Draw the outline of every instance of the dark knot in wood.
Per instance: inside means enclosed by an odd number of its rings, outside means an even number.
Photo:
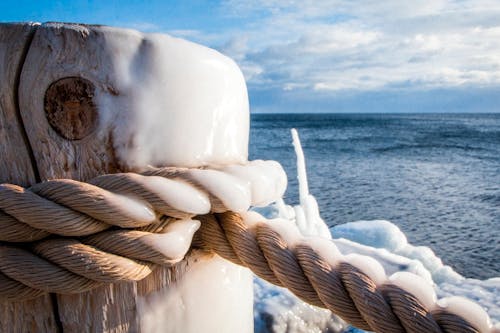
[[[47,119],[52,128],[60,135],[65,138],[71,140],[77,140],[82,139],[90,134],[96,128],[98,116],[96,105],[94,99],[95,91],[95,87],[93,83],[81,77],[66,77],[53,82],[46,91],[44,101],[44,108]]]

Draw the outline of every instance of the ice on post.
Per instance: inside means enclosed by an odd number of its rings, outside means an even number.
[[[119,38],[107,38],[108,48],[120,50],[112,61],[112,75],[116,80],[115,89],[124,93],[117,96],[106,93],[99,96],[98,100],[102,110],[110,110],[101,114],[102,123],[113,121],[115,144],[119,156],[135,167],[149,165],[167,165],[193,167],[211,164],[244,163],[247,159],[249,122],[249,110],[246,86],[242,73],[233,61],[214,50],[188,41],[161,34],[142,35],[135,32],[130,32],[132,41],[125,48]],[[116,116],[125,121],[115,122]]]
[[[141,33],[136,31],[109,27],[56,23],[37,25],[22,68],[19,87],[20,111],[41,179],[66,178],[87,181],[101,174],[129,171],[140,172],[163,166],[212,168],[186,173],[192,180],[213,188],[226,206],[242,212],[254,204],[265,205],[283,194],[287,182],[280,165],[248,162],[249,105],[244,77],[235,62],[214,50],[166,35]],[[138,284],[109,285],[74,297],[62,295],[58,298],[59,316],[67,331],[78,331],[78,325],[92,325],[103,331],[110,327],[130,327],[131,331],[194,332],[204,331],[221,332],[253,332],[253,303],[252,280],[250,272],[217,257],[193,252],[174,269],[160,268]],[[175,191],[164,189],[172,184],[151,177],[147,186],[176,208],[200,214],[207,213],[210,206],[205,196],[178,185]],[[171,225],[171,236],[149,238],[144,240],[175,261],[182,258],[199,223],[187,219],[184,225]],[[57,100],[58,95],[45,96],[51,86],[54,92],[83,93],[90,113],[86,123],[75,129],[69,120],[63,124],[56,121],[70,115],[49,108],[50,117],[47,116],[47,104],[53,103],[65,107],[72,105]],[[251,183],[255,172],[265,175],[258,190]],[[228,184],[240,184],[240,190],[230,190]],[[178,246],[166,246],[162,241],[175,242]],[[211,184],[214,177],[224,184]],[[264,186],[274,189],[261,194]]]
[[[48,23],[37,27],[22,69],[19,88],[20,109],[35,157],[40,166],[41,179],[58,178],[87,179],[107,171],[141,170],[149,166],[197,167],[206,165],[246,163],[248,154],[249,110],[247,91],[243,75],[235,63],[215,50],[184,40],[161,34],[144,34],[134,30],[60,23]],[[70,113],[47,115],[44,109],[50,109],[51,99],[45,95],[50,86],[56,91],[74,93],[76,89],[90,91],[86,97],[91,99],[89,109],[97,114],[82,115],[92,120],[84,130],[67,121],[63,125],[53,120],[69,118]],[[54,161],[69,165],[66,169],[54,170]]]
[[[183,40],[164,35],[142,35],[113,60],[119,91],[127,91],[124,95],[115,96],[108,94],[100,95],[99,102],[103,109],[109,108],[109,114],[103,114],[102,123],[113,120],[115,110],[119,110],[122,121],[117,122],[113,132],[117,154],[129,167],[166,166],[194,167],[245,163],[247,159],[249,120],[248,100],[244,78],[232,60],[211,49]],[[251,273],[247,270],[217,258],[202,258],[192,262],[182,278],[165,290],[145,296],[139,303],[139,310],[147,320],[142,321],[144,331],[181,332],[217,331],[224,332],[251,332],[253,327],[253,298]],[[110,47],[118,48],[119,39],[109,39]],[[237,195],[232,201],[240,199]]]

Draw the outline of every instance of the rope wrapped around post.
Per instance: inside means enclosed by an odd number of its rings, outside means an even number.
[[[258,276],[276,285],[287,288],[300,298],[310,304],[328,309],[356,327],[375,332],[493,332],[491,328],[484,328],[473,318],[462,316],[437,307],[432,308],[410,292],[388,282],[380,284],[351,262],[342,262],[332,265],[335,258],[327,258],[317,245],[321,240],[304,238],[293,244],[287,241],[286,230],[281,233],[269,223],[245,221],[239,213],[234,212],[228,200],[208,187],[188,169],[166,168],[151,170],[141,175],[132,173],[100,176],[86,183],[70,180],[55,180],[37,184],[29,189],[9,184],[0,184],[0,299],[15,300],[33,298],[47,292],[58,293],[77,293],[92,289],[102,284],[140,280],[150,274],[155,265],[172,265],[182,260],[188,249],[171,258],[151,244],[150,238],[167,236],[171,226],[191,218],[202,222],[192,244],[204,250],[211,251],[234,263],[248,267]],[[207,209],[200,198],[199,205],[185,205],[173,199],[180,188],[193,196],[206,197],[210,204]]]

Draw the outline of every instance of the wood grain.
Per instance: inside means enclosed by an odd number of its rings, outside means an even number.
[[[107,40],[120,40],[125,48],[130,43],[141,43],[141,35],[125,30],[102,27],[70,24],[49,23],[43,25],[37,29],[23,67],[19,90],[21,114],[39,170],[40,178],[44,180],[54,178],[70,178],[78,180],[87,180],[100,174],[117,172],[123,170],[124,161],[120,161],[114,152],[112,133],[112,126],[108,127],[99,122],[102,111],[97,104],[89,100],[73,102],[64,96],[50,95],[53,100],[61,99],[51,104],[58,110],[47,109],[46,96],[49,89],[54,83],[69,78],[81,78],[92,85],[95,90],[86,97],[106,94],[112,98],[122,93],[116,87],[120,85],[113,73],[113,54],[120,51],[108,46]],[[139,332],[141,328],[141,317],[137,309],[137,302],[140,297],[151,292],[167,288],[175,280],[180,278],[184,273],[187,260],[172,268],[160,267],[148,277],[138,283],[111,284],[77,295],[57,295],[57,304],[60,321],[64,332]],[[96,116],[89,126],[68,123],[82,118],[80,113],[87,114],[89,105],[95,106]],[[79,90],[71,87],[64,92],[80,94]],[[72,104],[68,107],[64,104],[68,99]],[[52,119],[48,114],[60,113]],[[66,111],[71,115],[59,114]]]
[[[112,134],[116,128],[116,122],[134,127],[134,120],[124,118],[119,107],[128,107],[135,120],[141,118],[140,110],[116,101],[131,92],[124,91],[123,77],[117,74],[118,68],[134,65],[125,62],[141,59],[141,47],[147,46],[143,35],[135,31],[107,27],[57,23],[47,23],[35,28],[32,24],[0,25],[0,151],[0,180],[27,186],[37,181],[59,178],[68,178],[85,181],[98,175],[123,171],[135,171],[126,168],[130,161],[120,160],[116,153]],[[227,271],[233,271],[238,277],[241,269],[221,266],[221,260],[200,251],[191,251],[184,260],[173,267],[157,267],[150,276],[136,283],[111,284],[77,295],[47,295],[28,302],[0,302],[0,332],[111,332],[115,333],[166,330],[186,331],[182,325],[190,323],[168,316],[171,311],[183,312],[184,294],[178,292],[176,298],[167,299],[174,283],[190,276],[197,266],[209,271],[222,273],[222,278],[203,281],[203,289],[217,290]],[[235,315],[232,311],[239,308],[229,303],[214,310],[213,303],[219,301],[225,291],[212,293],[211,298],[191,289],[187,299],[193,304],[202,304],[205,312],[225,317]],[[252,296],[240,301],[248,305],[248,321],[240,331],[252,331]],[[211,320],[217,327],[207,328],[212,331],[224,328],[225,324]],[[197,322],[197,327],[205,327],[205,322]],[[160,316],[160,323],[151,324]],[[123,57],[123,52],[128,52],[128,57]]]
[[[51,85],[64,78],[81,78],[95,86],[95,95],[109,94],[113,96],[119,93],[113,89],[113,75],[112,50],[106,49],[106,39],[123,38],[125,44],[132,38],[140,38],[135,36],[130,37],[120,29],[106,29],[96,26],[87,26],[71,24],[50,23],[41,25],[36,31],[21,74],[21,82],[19,88],[20,108],[24,123],[39,169],[41,179],[68,178],[79,180],[87,180],[103,173],[112,173],[121,171],[120,162],[114,155],[113,141],[111,128],[100,125],[98,118],[103,115],[97,106],[97,124],[84,131],[84,135],[71,136],[71,140],[60,133],[64,130],[55,129],[50,125],[45,109],[45,96]],[[60,129],[66,126],[68,124],[60,124]],[[48,111],[56,114],[57,110]]]
[[[30,150],[18,112],[17,93],[18,77],[25,53],[37,24],[0,24],[0,154],[0,183],[12,183],[24,186],[28,186],[36,182],[36,171],[30,156]],[[53,311],[53,305],[50,295],[45,295],[34,300],[15,302],[0,302],[0,332],[57,332],[58,328]]]
[[[0,24],[0,144],[0,180],[3,182],[8,182],[23,186],[27,186],[36,182],[35,173],[30,156],[28,143],[25,137],[23,127],[20,121],[20,117],[18,113],[17,89],[19,78],[19,74],[27,47],[34,31],[36,25],[32,24]]]

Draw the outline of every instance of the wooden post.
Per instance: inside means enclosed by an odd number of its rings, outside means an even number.
[[[137,45],[143,42],[141,34],[132,31],[105,27],[68,24],[48,23],[40,26],[31,24],[0,25],[0,135],[1,139],[0,180],[26,186],[36,182],[56,178],[69,178],[84,181],[101,174],[129,171],[127,162],[120,159],[115,152],[113,133],[113,117],[120,117],[119,110],[108,111],[108,119],[104,120],[97,97],[104,97],[113,100],[128,92],[122,91],[113,70],[118,65],[112,62],[121,51],[115,45]],[[143,321],[151,319],[151,314],[140,304],[152,293],[166,291],[174,281],[182,279],[188,267],[196,266],[198,261],[212,260],[205,254],[192,253],[189,258],[172,268],[160,267],[144,280],[137,283],[110,284],[85,293],[73,295],[49,295],[27,302],[5,302],[0,305],[0,332],[143,332],[158,329]],[[252,331],[252,325],[250,321],[241,331]],[[169,329],[165,326],[165,330],[182,332],[182,328]],[[221,331],[229,331],[222,322]],[[199,300],[208,304],[211,300]]]
[[[32,24],[2,24],[0,28],[0,181],[26,186],[36,183],[36,164],[31,157],[31,150],[22,123],[18,107],[18,100],[17,87],[19,83],[19,75],[25,55],[36,25]],[[32,332],[39,331],[54,332],[58,329],[53,310],[53,303],[49,294],[34,300],[15,302],[0,302],[0,332]]]

